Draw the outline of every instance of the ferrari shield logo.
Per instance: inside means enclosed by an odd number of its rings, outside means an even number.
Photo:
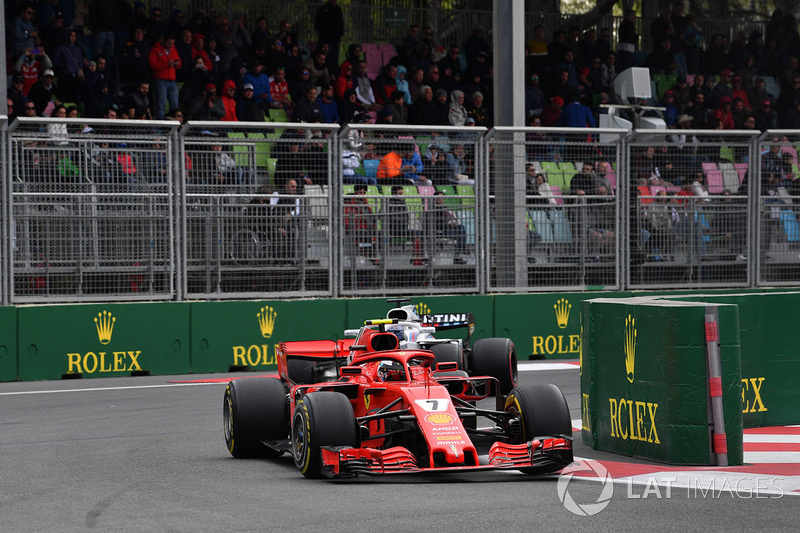
[[[370,403],[371,403],[371,399],[368,393],[365,393],[364,396],[364,402],[365,408],[368,412],[369,411]]]

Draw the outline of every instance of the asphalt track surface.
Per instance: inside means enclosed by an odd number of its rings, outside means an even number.
[[[227,375],[89,379],[80,381],[0,383],[0,452],[2,531],[12,531],[433,531],[438,532],[567,530],[572,531],[741,531],[752,529],[796,532],[800,514],[800,497],[767,493],[758,498],[728,491],[693,491],[673,487],[669,498],[664,487],[613,483],[613,496],[603,510],[593,516],[578,516],[567,510],[558,497],[558,476],[535,478],[515,472],[490,472],[441,476],[419,475],[328,481],[305,480],[287,455],[277,460],[236,460],[229,456],[222,436],[222,405],[224,382],[192,384],[186,380],[218,379]],[[521,372],[521,381],[553,382],[565,392],[575,421],[580,419],[578,371],[568,366],[564,369]],[[583,506],[598,502],[603,484],[575,478],[566,485],[571,500]],[[575,456],[600,460],[605,464],[622,461],[632,467],[649,468],[647,463],[593,451],[582,444],[576,431]]]

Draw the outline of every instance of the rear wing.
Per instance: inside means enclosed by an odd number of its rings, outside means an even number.
[[[424,326],[435,327],[437,331],[467,327],[467,333],[463,344],[468,347],[475,328],[474,323],[474,318],[472,313],[448,313],[444,314],[435,314],[423,315],[420,323]]]

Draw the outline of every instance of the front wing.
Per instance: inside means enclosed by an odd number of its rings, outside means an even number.
[[[339,447],[322,447],[322,474],[328,477],[349,477],[361,474],[373,475],[446,472],[524,469],[533,473],[551,473],[566,467],[572,460],[572,438],[565,435],[552,437],[544,437],[522,444],[511,444],[496,442],[490,447],[488,455],[483,458],[480,465],[463,465],[436,467],[420,467],[416,457],[407,449],[401,446],[386,449]]]

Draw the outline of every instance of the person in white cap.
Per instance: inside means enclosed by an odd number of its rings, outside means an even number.
[[[49,102],[60,103],[61,99],[61,94],[54,82],[54,73],[50,68],[43,71],[42,77],[31,87],[29,94],[29,100],[33,101],[36,107],[36,111],[38,115],[42,115]]]

